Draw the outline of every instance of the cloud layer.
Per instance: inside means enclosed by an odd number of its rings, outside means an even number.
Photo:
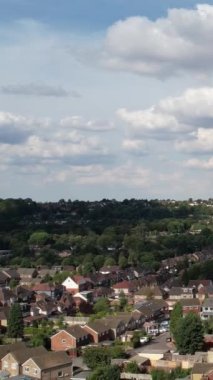
[[[145,17],[132,17],[125,20],[119,21],[109,28],[106,35],[103,59],[108,68],[127,71],[138,74],[165,77],[186,72],[206,73],[207,71],[212,72],[213,64],[213,52],[212,48],[213,38],[213,5],[201,4],[194,9],[170,9],[166,18],[158,18],[155,22]]]

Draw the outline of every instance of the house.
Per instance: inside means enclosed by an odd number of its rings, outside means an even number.
[[[187,288],[177,287],[172,287],[169,292],[169,299],[175,300],[186,299],[184,298],[189,299],[194,298],[194,295],[193,288],[185,287]]]
[[[43,268],[44,269],[39,269],[38,272],[38,276],[40,279],[44,279],[47,275],[48,276],[52,278],[55,276],[58,271],[57,269],[53,269]]]
[[[208,280],[204,279],[206,280],[190,280],[188,286],[192,288],[195,287],[197,289],[201,288],[199,287],[204,287],[213,286],[213,284],[212,280]]]
[[[134,306],[134,309],[140,312],[144,317],[146,321],[159,319],[160,318],[164,318],[168,316],[168,307],[167,303],[163,300],[146,300],[148,301],[143,301],[139,303]]]
[[[47,283],[38,283],[34,285],[32,289],[36,294],[44,294],[54,299],[55,297],[55,287],[51,285],[50,285]]]
[[[206,299],[205,299],[202,306],[201,319],[206,320],[211,319],[209,318],[213,318],[213,298],[208,298]]]
[[[136,328],[141,328],[143,325],[145,321],[145,317],[144,317],[143,313],[142,313],[138,310],[134,310],[131,314],[131,315],[134,319],[136,323]]]
[[[36,269],[34,268],[18,268],[17,271],[20,277],[20,284],[23,285],[30,283],[28,282],[30,281],[37,276],[38,273]]]
[[[91,280],[82,276],[76,276],[78,275],[72,277],[68,276],[64,282],[62,282],[62,285],[65,287],[66,291],[72,294],[75,294],[83,291],[92,289],[93,285]]]
[[[57,304],[52,300],[51,300],[44,299],[37,302],[31,307],[30,314],[31,316],[35,316],[42,315],[47,317],[57,312]]]
[[[25,342],[21,342],[23,341],[19,342],[18,342],[11,344],[4,345],[0,345],[0,369],[2,369],[2,363],[1,361],[3,357],[7,354],[12,351],[21,350],[25,349],[26,347],[26,346]]]
[[[57,302],[57,308],[59,312],[64,313],[68,315],[72,314],[73,312],[74,303],[72,294],[67,292],[63,292],[63,293],[60,298]]]
[[[61,330],[55,334],[51,337],[51,350],[54,351],[66,351],[70,349],[76,349],[79,347],[89,344],[90,340],[89,332],[88,334],[83,328],[78,325],[74,325],[69,327],[65,329]]]
[[[128,330],[134,330],[138,327],[137,325],[137,321],[136,319],[132,314],[124,312],[120,312],[117,316],[119,318],[125,323],[125,329]]]
[[[71,359],[65,352],[49,352],[45,354],[38,356],[32,356],[22,364],[22,374],[29,377],[33,379],[46,380],[54,380],[60,378],[69,380],[72,374]]]
[[[195,298],[195,288],[188,288],[176,287],[172,287],[169,291],[169,296],[166,301],[167,301],[169,308],[170,311],[172,311],[175,304],[179,301],[183,299],[191,299]]]
[[[0,271],[0,287],[8,286],[10,281],[10,278],[4,273],[2,272],[4,271]]]
[[[120,267],[115,265],[113,266],[104,266],[99,269],[99,273],[104,274],[102,275],[112,274],[110,273],[116,274],[120,271]]]
[[[151,287],[145,286],[140,289],[134,295],[134,303],[140,302],[140,301],[148,299],[162,299],[163,297],[163,293],[159,287],[157,286]]]
[[[2,369],[8,371],[11,377],[12,376],[16,376],[22,373],[22,367],[21,367],[24,362],[33,355],[43,355],[47,352],[45,348],[44,347],[40,347],[32,348],[26,347],[24,348],[15,350],[8,353],[1,359],[2,367]]]
[[[9,306],[9,307],[15,302],[17,297],[16,296],[14,293],[14,292],[7,288],[0,288],[0,306]]]
[[[91,321],[89,322],[83,327],[86,332],[91,336],[92,342],[97,344],[102,341],[107,340],[109,339],[110,333],[110,329],[108,325],[104,320],[94,320],[96,321]]]
[[[210,374],[212,377],[213,369],[213,364],[211,363],[195,363],[192,369],[191,380],[208,380]]]
[[[114,340],[121,335],[126,331],[126,325],[122,318],[118,317],[107,317],[103,320],[109,330],[109,339]]]
[[[200,315],[201,307],[199,300],[200,299],[183,299],[178,302],[181,304],[183,313],[183,316],[185,316],[189,313],[191,312],[196,314],[199,315]]]
[[[20,276],[17,270],[16,269],[6,268],[2,268],[2,272],[8,277],[9,281],[12,280],[16,280],[18,283],[20,279]]]
[[[21,286],[17,286],[14,290],[14,292],[17,298],[17,301],[20,302],[30,303],[34,298],[34,292],[30,289],[26,287],[19,285]]]
[[[132,281],[124,280],[124,281],[114,284],[112,287],[114,291],[115,296],[119,296],[122,293],[126,294],[124,295],[129,295],[133,293],[133,292],[137,290],[137,288],[136,284]]]
[[[2,331],[4,331],[5,330],[7,326],[7,322],[9,317],[10,310],[11,309],[7,306],[3,307],[0,307],[0,326]]]

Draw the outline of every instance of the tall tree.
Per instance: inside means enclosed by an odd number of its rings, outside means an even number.
[[[200,317],[194,313],[190,313],[185,317],[181,319],[180,318],[176,331],[176,345],[178,350],[180,354],[194,354],[196,350],[197,351],[198,351],[202,350],[203,346],[203,326]]]
[[[174,308],[171,313],[170,324],[170,332],[172,336],[175,340],[176,342],[176,333],[179,322],[181,320],[182,316],[182,307],[180,303],[176,303],[174,307]]]
[[[24,327],[22,313],[20,306],[18,303],[16,303],[12,305],[9,316],[8,321],[8,331],[7,329],[8,335],[9,337],[14,338],[22,337],[23,335],[23,329]]]

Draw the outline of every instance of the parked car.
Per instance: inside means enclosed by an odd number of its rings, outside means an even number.
[[[149,339],[149,337],[147,336],[143,336],[145,337],[140,337],[140,343],[143,344],[148,343]]]
[[[150,329],[148,332],[148,334],[152,336],[156,336],[159,335],[159,330],[157,329]]]

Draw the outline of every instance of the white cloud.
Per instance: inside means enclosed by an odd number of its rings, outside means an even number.
[[[213,157],[212,157],[207,160],[202,160],[195,158],[191,159],[186,162],[186,166],[189,166],[187,167],[197,169],[212,170],[213,168]]]
[[[85,120],[83,117],[79,116],[71,116],[69,117],[64,118],[60,121],[60,125],[63,127],[72,129],[89,131],[98,132],[102,132],[109,131],[115,128],[114,124],[111,122],[100,120]]]
[[[132,148],[128,150],[137,153],[139,141],[143,144],[148,139],[162,141],[170,140],[174,142],[178,151],[193,152],[213,152],[213,87],[201,87],[203,88],[188,89],[181,95],[177,97],[169,97],[160,101],[159,103],[147,109],[132,111],[125,109],[119,109],[116,114],[121,120],[127,124],[126,132],[128,136],[128,142],[126,146]]]
[[[25,141],[32,134],[34,129],[41,127],[46,127],[49,121],[45,120],[37,120],[20,115],[16,115],[8,112],[0,112],[0,143],[11,144],[19,144]]]
[[[125,164],[113,167],[114,168],[108,168],[100,164],[94,165],[77,166],[75,167],[72,166],[67,169],[58,172],[51,175],[47,178],[47,181],[55,181],[64,182],[71,179],[76,183],[80,185],[105,185],[109,186],[116,185],[123,185],[129,187],[139,187],[143,188],[149,186],[151,179],[151,175],[150,171],[140,166],[135,165],[134,163],[129,162]]]
[[[212,48],[213,38],[213,6],[206,4],[198,4],[195,9],[170,9],[166,18],[162,18],[152,21],[145,17],[130,17],[125,20],[117,22],[108,29],[106,37],[103,58],[104,63],[110,68],[120,70],[124,70],[143,75],[168,76],[183,72],[192,71],[200,73],[212,72],[213,64],[213,52]]]
[[[176,144],[176,148],[181,151],[183,151],[189,153],[213,153],[213,128],[209,129],[199,128],[195,133],[191,135],[191,138],[186,139],[188,140],[178,141]]]
[[[42,164],[48,167],[54,164],[63,165],[88,165],[88,163],[100,162],[104,162],[112,159],[112,155],[108,146],[106,146],[105,142],[92,133],[87,136],[75,129],[71,130],[70,129],[50,120],[41,120],[13,114],[0,112],[0,143],[1,165],[19,165],[26,166],[26,171],[31,169],[30,165],[38,166]]]
[[[145,154],[147,150],[147,148],[146,144],[144,141],[135,139],[125,139],[124,141],[123,139],[122,146],[123,148],[126,152],[136,154],[140,154],[138,155]]]

